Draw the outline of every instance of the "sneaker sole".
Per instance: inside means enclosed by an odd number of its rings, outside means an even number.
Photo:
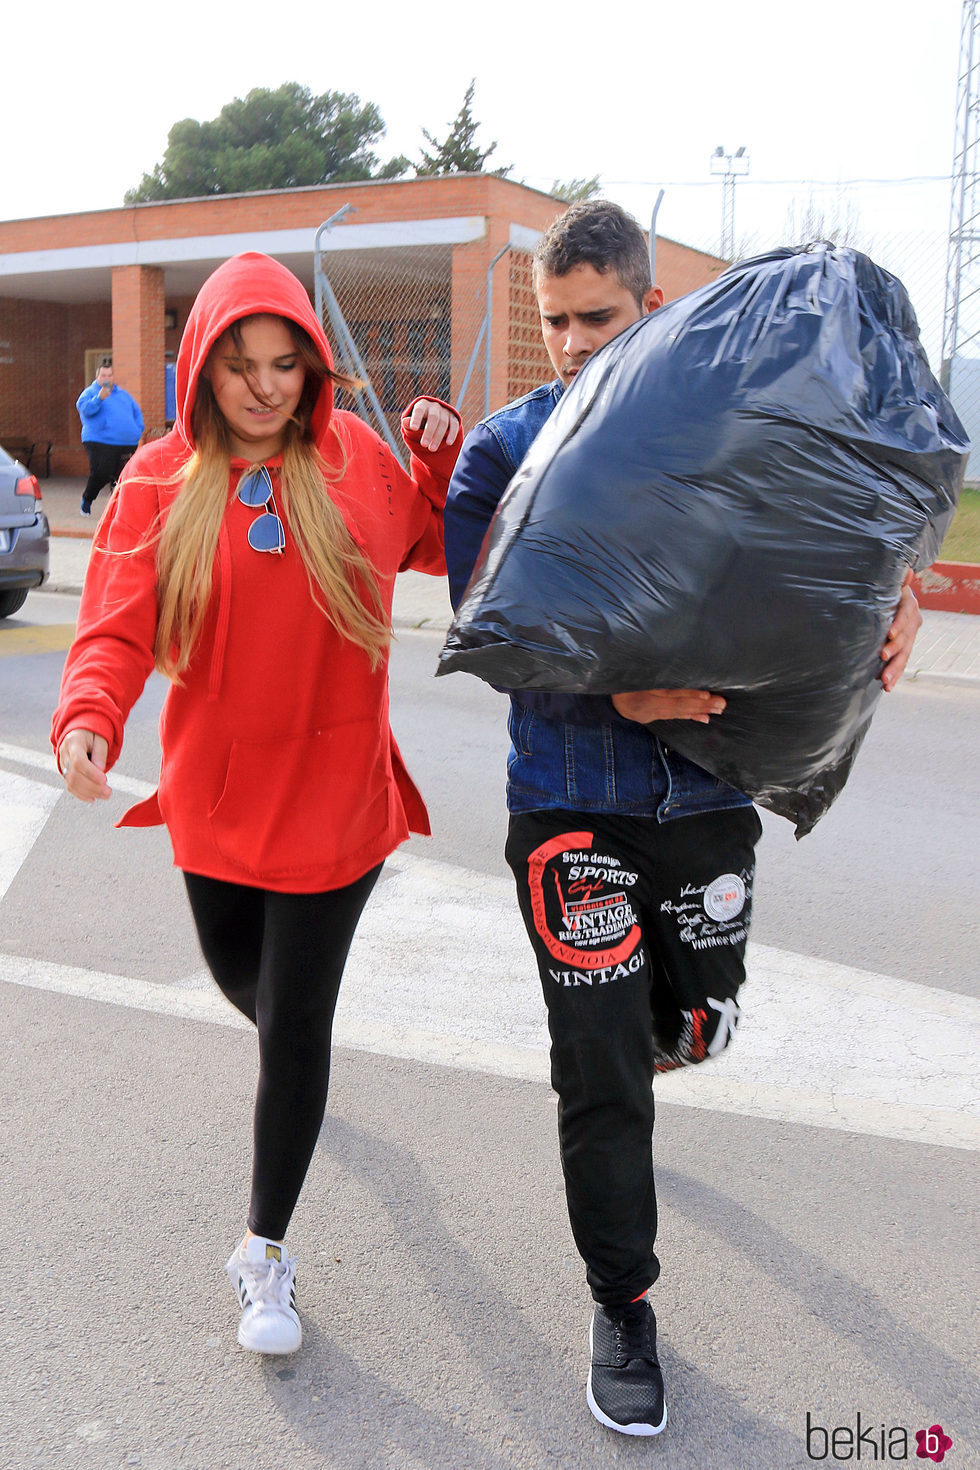
[[[258,1346],[248,1341],[243,1332],[243,1325],[240,1324],[237,1339],[240,1346],[247,1351],[267,1356],[288,1356],[298,1351],[302,1344],[302,1333],[301,1328],[299,1338],[294,1345],[281,1347],[273,1346]]]
[[[667,1422],[667,1405],[665,1396],[663,1414],[660,1424],[656,1426],[645,1423],[622,1424],[612,1420],[600,1409],[594,1397],[592,1385],[592,1371],[590,1367],[587,1383],[587,1400],[588,1406],[596,1420],[604,1426],[620,1433],[633,1436],[654,1437],[663,1431]],[[593,1329],[590,1323],[589,1334],[590,1355],[593,1350]]]
[[[588,1406],[596,1420],[604,1426],[622,1434],[647,1437],[656,1436],[664,1430],[667,1420],[667,1408],[665,1399],[663,1416],[659,1425],[655,1426],[645,1423],[622,1424],[612,1420],[600,1409],[595,1400],[592,1389],[591,1369],[587,1385],[587,1400]]]

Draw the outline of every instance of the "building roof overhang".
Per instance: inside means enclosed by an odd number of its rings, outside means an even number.
[[[312,290],[317,227],[242,231],[165,239],[130,240],[14,252],[0,255],[0,296],[75,303],[111,300],[113,267],[150,266],[163,268],[166,297],[175,299],[195,295],[205,279],[224,259],[246,250],[257,250],[275,256]],[[356,251],[394,252],[445,247],[477,241],[486,236],[487,220],[481,215],[352,223],[321,233],[320,248],[324,255]],[[520,224],[511,226],[512,243],[528,247],[538,235]]]

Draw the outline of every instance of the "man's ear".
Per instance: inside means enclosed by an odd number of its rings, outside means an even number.
[[[653,286],[643,295],[642,302],[643,313],[647,314],[656,310],[664,304],[664,294],[662,289],[658,286]]]

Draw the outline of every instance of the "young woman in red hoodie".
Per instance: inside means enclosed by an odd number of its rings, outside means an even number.
[[[434,399],[417,399],[402,419],[412,474],[358,417],[333,409],[335,375],[327,342],[300,281],[271,258],[250,252],[226,262],[206,281],[191,310],[177,357],[177,426],[133,456],[98,528],[51,737],[69,792],[86,802],[110,797],[107,773],[119,758],[126,719],[154,666],[172,680],[160,724],[162,759],[158,790],[123,816],[120,826],[167,825],[207,965],[227,998],[258,1027],[260,1064],[254,1116],[253,1174],[247,1231],[226,1267],[242,1306],[238,1342],[255,1352],[288,1353],[300,1346],[302,1330],[295,1308],[295,1263],[282,1242],[318,1137],[327,1097],[332,1023],[342,971],[359,917],[387,856],[411,832],[429,832],[424,804],[405,770],[389,726],[387,670],[393,579],[404,568],[444,574],[441,513],[459,442],[457,414]]]

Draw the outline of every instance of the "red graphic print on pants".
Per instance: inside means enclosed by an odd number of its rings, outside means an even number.
[[[563,963],[591,971],[623,963],[639,945],[641,934],[629,894],[637,880],[637,874],[622,867],[618,860],[592,851],[593,833],[583,832],[563,833],[538,847],[528,858],[528,878],[535,928],[550,954]]]

